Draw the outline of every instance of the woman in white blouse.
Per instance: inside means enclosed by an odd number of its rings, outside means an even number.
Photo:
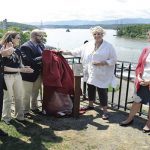
[[[105,32],[103,28],[99,26],[97,26],[90,29],[93,36],[94,40],[89,42],[81,47],[74,50],[66,53],[66,52],[63,54],[70,54],[74,56],[81,56],[82,61],[84,70],[84,72],[88,72],[87,81],[88,85],[88,89],[89,105],[86,109],[86,110],[90,110],[94,109],[93,103],[95,100],[95,93],[96,89],[97,89],[100,101],[100,104],[102,108],[103,112],[102,118],[104,119],[108,119],[107,106],[108,97],[107,94],[107,89],[110,85],[114,86],[114,74],[115,64],[117,60],[116,53],[112,45],[103,39]]]
[[[97,87],[97,89],[100,101],[100,104],[102,108],[103,112],[102,119],[108,119],[107,107],[108,97],[107,89],[110,85],[114,86],[115,80],[114,74],[115,64],[117,60],[116,53],[112,45],[103,39],[103,37],[105,33],[104,29],[98,26],[95,27],[90,29],[94,38],[93,44],[91,43],[93,46],[93,50],[88,57],[88,72],[89,76],[87,81],[88,85],[88,93],[90,104],[89,102],[89,107],[93,107],[93,106],[92,102],[95,101],[95,91]]]

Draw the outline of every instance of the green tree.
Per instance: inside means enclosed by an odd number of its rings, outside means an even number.
[[[146,34],[149,29],[150,31],[150,25],[148,24],[140,24],[136,25],[130,25],[119,27],[117,29],[117,34],[118,36],[122,36],[132,38],[146,38]]]

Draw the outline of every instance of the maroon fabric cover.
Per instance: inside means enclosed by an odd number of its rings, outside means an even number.
[[[69,95],[75,94],[74,93],[74,79],[73,72],[70,67],[68,63],[64,57],[57,52],[56,51],[44,50],[42,55],[43,69],[43,74],[42,72],[44,89],[43,92],[43,101],[42,106],[43,110],[45,110],[47,114],[57,114],[57,112],[62,111],[67,111],[72,109],[72,102]],[[56,93],[56,92],[58,92],[57,96]]]
[[[73,72],[65,58],[57,52],[52,50],[44,50],[42,55],[43,69],[43,85],[50,88],[54,88],[57,91],[63,93],[69,94],[73,94],[74,92],[74,79]]]

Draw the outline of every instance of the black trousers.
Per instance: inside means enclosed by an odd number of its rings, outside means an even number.
[[[100,88],[96,87],[93,85],[88,84],[88,93],[89,101],[95,101],[96,96],[95,92],[96,94],[96,88],[97,90],[100,102],[100,105],[104,107],[105,106],[107,106],[108,100],[108,93],[107,88]]]
[[[4,83],[3,75],[4,74],[0,73],[0,121],[2,116],[3,100],[3,81]]]

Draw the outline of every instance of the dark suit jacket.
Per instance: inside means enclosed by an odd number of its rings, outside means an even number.
[[[33,73],[29,73],[29,74],[22,73],[22,78],[24,81],[35,82],[39,75],[41,71],[42,67],[42,57],[41,53],[40,53],[31,41],[28,41],[22,45],[20,49],[22,56],[23,64],[26,66],[30,66],[34,71]],[[44,49],[44,45],[42,44],[40,44],[40,47],[43,52]]]

